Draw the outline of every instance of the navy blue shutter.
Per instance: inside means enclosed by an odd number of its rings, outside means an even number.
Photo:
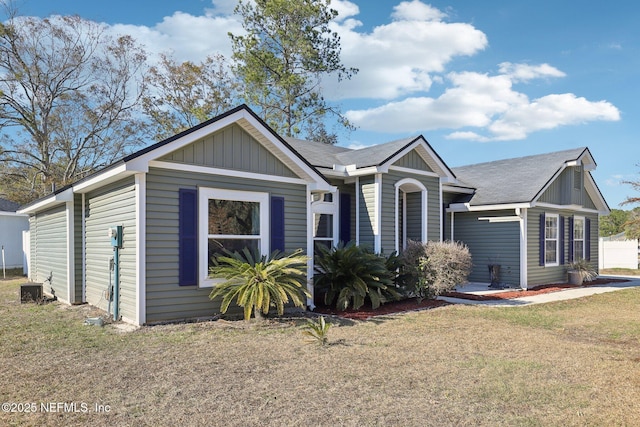
[[[278,196],[272,196],[270,206],[270,251],[272,252],[276,251],[284,252],[285,248],[285,231],[284,208],[284,197]]]
[[[346,244],[351,240],[351,195],[346,193],[340,193],[340,202],[339,209],[340,221],[339,240]]]
[[[545,263],[545,231],[546,221],[545,212],[540,214],[539,237],[539,265],[544,267]]]
[[[592,260],[591,259],[591,222],[590,218],[586,218],[585,221],[584,239],[585,255],[585,259],[588,261]]]
[[[190,286],[197,285],[197,268],[198,264],[197,247],[197,190],[193,189],[179,189],[179,286]]]
[[[566,264],[565,263],[565,218],[561,216],[559,218],[559,263],[562,265]]]
[[[573,262],[575,257],[574,252],[574,218],[575,217],[571,216],[567,219],[569,219],[569,241],[568,250],[569,258],[569,262]]]

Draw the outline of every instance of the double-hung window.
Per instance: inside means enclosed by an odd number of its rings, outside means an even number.
[[[269,253],[269,197],[268,193],[207,188],[200,188],[198,201],[199,235],[199,266],[200,287],[210,287],[221,279],[210,279],[208,273],[209,269],[212,265],[212,258],[224,252],[224,250],[239,251],[245,248],[265,254]]]
[[[575,261],[585,258],[585,218],[581,217],[574,217],[573,222],[573,252]]]
[[[544,233],[545,245],[545,265],[559,265],[559,216],[556,214],[546,214],[545,219],[545,229]]]

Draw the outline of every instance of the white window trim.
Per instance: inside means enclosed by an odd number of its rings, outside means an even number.
[[[545,232],[545,243],[544,247],[545,253],[545,267],[551,267],[560,265],[559,259],[560,253],[560,249],[559,245],[560,241],[560,218],[559,214],[553,214],[545,213],[545,230],[546,228],[546,219],[551,218],[556,218],[556,236],[555,240],[556,244],[556,258],[554,262],[547,262],[546,257],[546,248],[547,240],[553,240],[546,237],[546,229]]]
[[[208,200],[215,199],[236,201],[257,202],[260,204],[260,250],[262,254],[269,254],[270,230],[270,217],[269,193],[209,188],[200,187],[198,193],[198,227],[199,287],[204,288],[214,287],[216,283],[221,283],[225,279],[212,279],[208,277],[208,268],[209,264],[208,255]]]
[[[311,235],[313,240],[331,241],[333,246],[337,245],[339,241],[339,229],[338,206],[337,201],[339,198],[339,193],[336,191],[333,195],[333,202],[328,202],[320,201],[312,202],[312,227],[310,235]],[[332,226],[333,238],[319,238],[314,236],[315,218],[315,214],[325,214],[332,215]]]
[[[586,222],[585,217],[579,216],[574,216],[573,223],[573,242],[570,243],[573,245],[572,251],[573,253],[573,259],[576,260],[585,258],[586,246],[585,236],[586,234]],[[576,225],[578,221],[582,222],[583,235],[581,239],[577,239],[575,231],[576,229]],[[575,250],[575,241],[583,241],[582,249],[582,253],[578,255]]]

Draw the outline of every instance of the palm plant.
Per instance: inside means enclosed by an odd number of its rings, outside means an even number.
[[[344,310],[350,307],[357,309],[364,305],[366,298],[370,300],[372,308],[377,308],[383,303],[389,300],[398,299],[400,295],[396,290],[393,282],[395,274],[386,267],[386,259],[352,243],[332,249],[321,247],[320,252],[316,259],[316,273],[314,282],[316,287],[325,290],[325,304],[331,305],[336,299],[336,309]]]
[[[328,331],[331,325],[331,324],[326,322],[324,316],[320,316],[319,321],[307,320],[307,324],[303,328],[303,334],[310,336],[312,339],[309,340],[309,343],[317,343],[321,346],[326,346],[328,343]]]
[[[255,253],[246,248],[239,253],[227,251],[213,259],[214,264],[210,269],[210,277],[226,279],[225,281],[216,285],[209,296],[212,300],[218,297],[222,297],[220,310],[224,314],[235,297],[236,304],[244,309],[244,319],[248,321],[253,313],[257,319],[269,313],[270,308],[275,307],[279,316],[284,313],[284,306],[290,301],[297,307],[305,307],[305,297],[310,297],[309,293],[303,285],[306,281],[307,256],[303,255],[300,249],[287,256],[281,253],[275,252],[268,257]]]

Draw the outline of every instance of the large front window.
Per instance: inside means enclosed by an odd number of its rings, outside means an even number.
[[[208,278],[208,270],[212,265],[212,259],[226,250],[232,251],[240,251],[245,248],[259,251],[265,255],[268,251],[268,194],[264,193],[206,188],[200,188],[199,193],[199,212],[200,282],[200,286],[213,286],[217,280]]]
[[[559,218],[558,215],[553,215],[547,214],[545,218],[545,265],[555,265],[559,264],[558,258],[559,252],[559,243],[558,222]]]

